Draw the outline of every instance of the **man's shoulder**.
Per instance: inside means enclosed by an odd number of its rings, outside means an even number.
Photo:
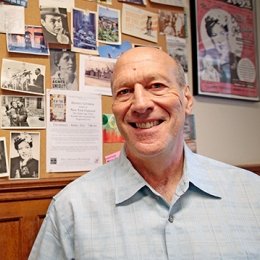
[[[57,194],[54,198],[56,200],[62,200],[66,199],[71,196],[81,198],[83,195],[83,197],[87,197],[93,195],[93,191],[95,193],[101,193],[113,189],[113,173],[115,168],[113,166],[113,162],[100,166],[95,169],[88,172],[87,172],[73,181],[69,184]]]
[[[211,177],[212,177],[217,180],[223,181],[224,183],[228,183],[229,179],[232,183],[236,180],[244,181],[253,183],[253,185],[258,184],[259,186],[260,180],[260,179],[258,175],[250,171],[228,163],[205,156],[198,154],[194,154],[195,158],[194,158],[200,166],[200,167],[208,172],[210,178]]]

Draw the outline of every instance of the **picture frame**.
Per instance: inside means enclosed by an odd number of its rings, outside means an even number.
[[[190,0],[190,9],[192,49],[192,60],[193,94],[195,95],[252,101],[259,101],[259,79],[257,73],[258,69],[257,60],[256,14],[255,7],[255,0],[241,1],[205,0]]]

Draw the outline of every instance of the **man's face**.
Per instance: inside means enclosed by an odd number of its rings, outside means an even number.
[[[113,102],[112,109],[116,119],[118,127],[126,142],[126,149],[128,153],[141,156],[153,156],[165,152],[169,154],[178,144],[183,142],[183,129],[186,114],[191,112],[192,100],[190,92],[187,86],[180,88],[176,82],[175,73],[176,64],[168,55],[152,48],[145,49],[139,48],[135,48],[121,57],[121,59],[115,67],[112,85],[113,97]]]
[[[46,29],[48,31],[53,34],[57,35],[62,28],[62,20],[61,16],[53,15],[46,15],[45,17],[45,21],[44,19],[41,20],[42,24]]]

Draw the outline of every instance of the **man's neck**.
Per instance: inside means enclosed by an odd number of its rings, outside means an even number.
[[[184,158],[183,147],[182,150],[178,151],[172,156],[170,154],[166,157],[146,158],[141,159],[133,156],[128,157],[134,167],[142,177],[146,180],[148,184],[152,187],[159,193],[170,203],[175,193],[177,187],[182,177],[183,173],[183,164]]]

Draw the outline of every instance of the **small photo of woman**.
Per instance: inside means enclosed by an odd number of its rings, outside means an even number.
[[[10,155],[10,179],[39,179],[39,169],[40,147],[40,133],[36,132],[11,132]]]
[[[0,177],[5,177],[9,175],[7,159],[6,141],[5,137],[0,137]]]

